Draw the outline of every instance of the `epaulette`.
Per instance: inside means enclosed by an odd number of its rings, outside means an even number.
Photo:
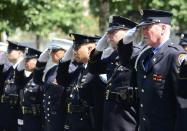
[[[179,51],[183,48],[178,45],[173,43],[170,44],[168,44],[168,47],[173,48]]]

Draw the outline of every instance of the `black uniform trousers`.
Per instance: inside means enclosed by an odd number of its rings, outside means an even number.
[[[13,106],[7,103],[0,103],[0,131],[17,131],[18,127],[18,125],[17,121],[19,113],[20,113],[18,108],[17,106]]]
[[[24,125],[23,126],[23,130],[21,131],[42,131],[43,129],[42,123],[43,124],[42,122],[43,120],[42,121],[42,116],[38,115],[40,116],[27,115],[23,115]]]

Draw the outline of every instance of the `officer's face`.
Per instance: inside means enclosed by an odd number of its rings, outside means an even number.
[[[82,45],[76,50],[74,50],[74,57],[77,62],[87,63],[89,59],[89,56],[91,52],[95,47],[95,44],[94,43],[92,44],[93,43],[89,44]]]
[[[123,38],[127,31],[128,30],[121,29],[117,29],[119,30],[113,30],[115,31],[108,32],[108,40],[110,44],[111,44],[113,48],[116,48],[119,41]]]
[[[61,50],[63,49],[59,50],[52,50],[51,53],[52,60],[54,63],[58,63],[60,59],[64,56],[65,52],[65,50]]]
[[[26,59],[25,64],[25,69],[28,71],[33,71],[34,70],[36,66],[37,60],[36,58],[32,58],[30,59]]]
[[[18,50],[9,50],[8,53],[8,60],[13,63],[15,63],[23,54],[24,53]]]
[[[141,28],[143,28],[143,32],[144,42],[149,45],[153,47],[159,46],[157,45],[160,44],[162,37],[163,33],[162,35],[163,32],[162,25],[158,24],[150,24],[152,25],[147,25],[143,27]]]

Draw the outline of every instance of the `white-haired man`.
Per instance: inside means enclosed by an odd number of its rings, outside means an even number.
[[[181,120],[184,118],[181,113],[181,109],[182,105],[185,105],[186,101],[185,99],[179,99],[179,95],[177,90],[179,89],[178,83],[177,78],[178,80],[179,67],[182,61],[186,56],[185,52],[181,47],[177,45],[172,43],[170,39],[171,25],[171,21],[172,13],[163,10],[159,10],[147,9],[149,10],[143,10],[142,22],[136,27],[144,29],[143,30],[143,34],[144,42],[146,45],[139,55],[136,59],[135,66],[137,73],[137,85],[139,89],[139,97],[140,101],[139,108],[139,115],[140,131],[186,131],[185,126]],[[129,48],[133,51],[133,46],[128,43],[133,40],[136,33],[136,28],[130,30],[120,43],[119,46],[125,44],[127,48]],[[124,50],[119,50],[119,52],[124,52]]]

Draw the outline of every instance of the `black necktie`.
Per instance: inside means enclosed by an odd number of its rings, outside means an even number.
[[[144,65],[146,72],[147,70],[148,69],[152,58],[154,54],[153,50],[151,49],[150,49],[147,56],[144,61]]]

